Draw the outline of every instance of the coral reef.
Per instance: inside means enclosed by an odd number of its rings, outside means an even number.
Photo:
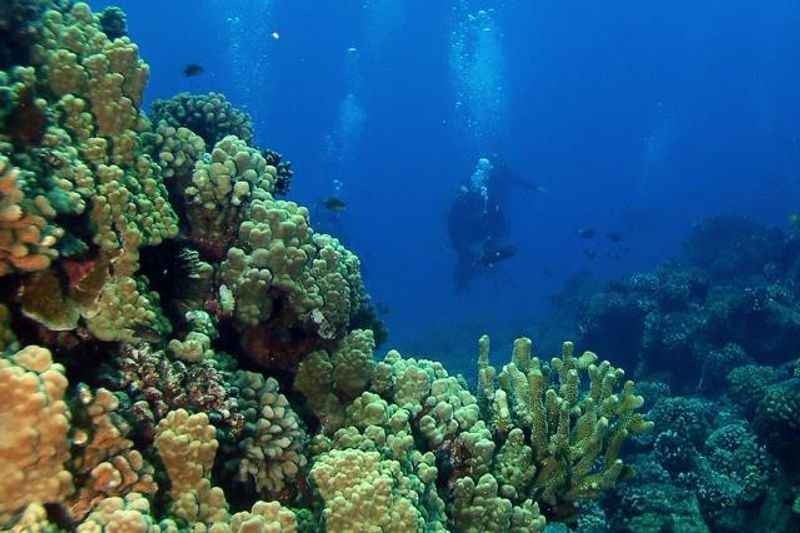
[[[291,164],[291,161],[285,160],[281,154],[271,149],[262,150],[262,155],[269,166],[275,167],[276,171],[276,178],[274,186],[274,194],[277,196],[286,196],[289,192],[294,174]]]
[[[612,367],[608,361],[597,364],[597,356],[590,351],[574,358],[572,343],[564,343],[561,357],[553,358],[548,368],[544,367],[539,359],[531,356],[531,343],[529,339],[516,339],[511,361],[498,373],[489,363],[489,338],[482,337],[479,364],[479,401],[491,414],[491,424],[495,432],[509,437],[499,453],[502,472],[501,481],[509,481],[502,488],[502,493],[514,495],[528,492],[560,512],[576,500],[594,498],[632,473],[620,458],[621,445],[630,434],[650,431],[653,425],[636,412],[644,403],[644,398],[635,395],[633,381],[621,382],[625,371]],[[581,393],[581,373],[590,378],[588,391]],[[549,381],[558,375],[558,387]],[[530,441],[525,443],[524,434],[530,434]],[[621,383],[622,390],[614,391]]]
[[[642,372],[666,375],[673,386],[688,392],[717,388],[725,383],[727,374],[736,367],[748,364],[774,365],[790,361],[800,349],[800,310],[798,306],[797,277],[800,255],[794,241],[780,231],[763,228],[745,219],[720,217],[699,225],[688,239],[682,264],[668,263],[652,273],[636,274],[626,280],[609,284],[606,289],[593,295],[581,313],[579,341],[620,358],[614,362]],[[671,361],[682,361],[677,368]]]
[[[766,228],[742,217],[715,217],[696,226],[684,245],[682,257],[659,266],[653,273],[637,273],[626,279],[581,291],[579,299],[556,301],[557,313],[571,313],[579,324],[579,341],[608,353],[614,362],[633,369],[641,390],[649,399],[644,407],[656,431],[632,439],[634,455],[630,460],[638,475],[629,483],[612,488],[601,501],[600,531],[793,531],[800,527],[797,490],[800,474],[796,443],[800,440],[800,382],[796,374],[798,312],[797,297],[800,252],[796,235],[774,228]],[[683,395],[672,396],[672,389]]]
[[[0,374],[0,529],[18,531],[250,532],[255,531],[541,532],[551,525],[581,531],[794,531],[799,523],[800,378],[792,374],[800,349],[799,248],[789,235],[734,218],[719,218],[700,225],[687,243],[683,261],[609,285],[581,306],[593,283],[580,276],[560,296],[568,317],[579,317],[580,342],[609,360],[565,342],[556,358],[535,357],[529,338],[517,338],[507,363],[494,368],[489,337],[479,338],[475,387],[437,361],[391,351],[377,361],[373,353],[386,335],[366,294],[358,257],[332,236],[314,231],[307,208],[285,198],[294,175],[289,162],[276,152],[254,147],[251,119],[218,94],[181,96],[155,103],[148,117],[140,107],[150,71],[127,34],[124,12],[113,7],[96,14],[83,2],[13,0],[0,7],[0,27],[14,42],[0,41]]]
[[[167,100],[157,100],[152,103],[150,117],[156,123],[163,123],[174,128],[185,128],[200,136],[207,146],[212,146],[227,136],[235,136],[248,144],[252,142],[253,134],[252,122],[249,115],[233,106],[221,93],[211,93],[203,95],[196,95],[188,93],[181,93]]]

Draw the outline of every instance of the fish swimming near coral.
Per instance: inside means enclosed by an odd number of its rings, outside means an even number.
[[[338,197],[334,196],[330,196],[322,201],[321,205],[331,212],[338,213],[344,211],[346,208],[346,203]]]
[[[184,67],[183,72],[184,76],[189,77],[193,77],[198,76],[204,73],[204,67],[198,64],[188,64]]]
[[[51,522],[64,530],[73,530],[76,524],[70,515],[68,508],[63,503],[57,502],[49,502],[42,505],[46,513],[47,519]]]
[[[17,101],[7,119],[6,124],[10,138],[16,147],[38,146],[43,140],[47,124],[47,117],[45,113],[36,103],[33,88],[27,87],[20,91]]]
[[[485,267],[492,268],[498,263],[506,260],[516,255],[516,247],[512,245],[504,245],[502,246],[492,246],[484,247],[476,262]]]

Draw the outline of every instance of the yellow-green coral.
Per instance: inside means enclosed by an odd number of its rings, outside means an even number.
[[[399,463],[393,460],[383,460],[378,452],[369,452],[350,449],[346,450],[336,450],[322,454],[312,468],[310,476],[325,504],[323,516],[327,531],[371,532],[375,531],[404,533],[422,531],[423,520],[415,505],[418,496],[415,492],[406,490],[404,478]]]
[[[69,94],[88,94],[100,136],[114,136],[134,127],[138,119],[137,107],[141,101],[143,91],[149,76],[149,68],[138,58],[138,47],[125,37],[111,41],[102,31],[99,21],[86,3],[76,3],[66,15],[52,9],[45,14],[42,36],[35,49],[38,61],[44,64],[47,82],[51,91],[58,96]]]
[[[158,424],[154,443],[170,478],[171,486],[171,493],[174,498],[197,487],[202,480],[210,476],[218,445],[215,436],[215,428],[208,423],[208,417],[203,413],[190,416],[186,410],[181,409],[169,412]]]
[[[110,341],[118,340],[135,342],[141,332],[148,330],[158,335],[164,335],[171,328],[161,314],[158,294],[149,290],[144,279],[135,275],[138,268],[138,256],[131,250],[126,250],[110,261],[110,275],[92,305],[81,310],[88,328],[98,339]]]
[[[506,490],[521,496],[532,493],[535,498],[550,505],[595,497],[612,486],[627,471],[619,457],[621,446],[629,433],[648,431],[653,425],[636,412],[643,404],[643,399],[635,394],[633,381],[627,381],[616,391],[625,373],[606,361],[596,365],[597,356],[590,352],[574,358],[572,343],[564,343],[561,357],[553,358],[548,368],[530,354],[531,344],[528,339],[518,339],[515,344],[512,362],[503,367],[495,382],[492,378],[497,373],[488,363],[488,336],[481,340],[479,363],[479,382],[487,411],[497,433],[510,437],[516,427],[530,433],[529,443],[516,445],[517,450],[509,457],[529,456],[528,447],[533,458],[533,479],[528,475],[513,474],[513,465],[501,465],[502,479],[513,484]],[[586,393],[581,386],[581,373],[588,375],[590,382]],[[558,383],[551,382],[550,375],[557,375]]]
[[[177,517],[189,522],[210,525],[216,522],[226,522],[229,518],[227,504],[223,491],[217,487],[212,487],[209,479],[218,446],[214,427],[208,423],[208,416],[202,413],[191,415],[184,409],[169,412],[160,422],[156,430],[155,445],[165,466],[171,482],[172,513]]]
[[[151,330],[159,336],[169,330],[161,318],[156,295],[149,290],[145,278],[137,276],[139,247],[157,244],[178,234],[178,219],[169,202],[159,167],[142,147],[142,135],[149,126],[139,109],[149,70],[139,57],[137,47],[126,38],[111,40],[102,32],[100,22],[85,3],[80,2],[60,11],[53,6],[42,14],[30,67],[18,67],[0,75],[0,92],[7,96],[12,106],[35,106],[42,135],[31,136],[26,143],[15,142],[12,131],[0,131],[0,244],[0,275],[13,271],[39,271],[48,268],[55,257],[80,256],[80,261],[102,263],[110,272],[98,275],[104,284],[80,298],[72,294],[74,287],[51,287],[53,280],[80,284],[83,280],[69,277],[85,268],[81,265],[34,280],[27,280],[25,291],[39,296],[26,298],[25,311],[28,316],[58,330],[74,329],[81,317],[92,334],[103,340],[134,340],[141,331]],[[40,299],[43,287],[34,285],[42,281],[53,289],[51,298]],[[74,215],[81,218],[59,228],[59,215]],[[38,306],[31,303],[35,298],[43,301]]]
[[[396,404],[408,410],[413,416],[418,418],[419,429],[429,447],[435,448],[460,433],[471,429],[480,421],[480,411],[475,398],[458,378],[448,375],[441,363],[420,359],[404,359],[397,351],[390,351],[385,358],[376,368],[373,389],[391,397]]]
[[[72,476],[65,466],[70,457],[68,435],[70,415],[64,399],[67,383],[62,366],[54,363],[51,354],[47,349],[36,346],[28,346],[15,354],[0,358],[0,428],[0,527],[16,512],[22,510],[31,503],[61,502],[73,489]]]
[[[105,533],[120,532],[143,533],[159,533],[161,529],[152,517],[149,501],[141,494],[132,492],[123,497],[110,497],[99,502],[95,509],[77,528],[77,533]]]
[[[155,146],[159,164],[163,170],[164,178],[179,178],[185,180],[191,176],[196,164],[201,158],[205,152],[205,143],[202,138],[187,128],[180,127],[176,128],[162,122],[157,125],[153,142]]]
[[[186,312],[185,317],[189,326],[189,330],[183,340],[175,339],[170,340],[168,347],[171,352],[179,359],[189,362],[196,362],[205,359],[210,359],[214,357],[214,352],[211,346],[212,340],[217,337],[217,333],[214,321],[210,315],[204,311],[196,310]]]
[[[190,182],[179,192],[184,199],[186,216],[191,238],[199,247],[221,258],[240,224],[247,218],[248,207],[253,198],[268,198],[276,179],[276,168],[268,165],[258,150],[250,147],[243,141],[233,136],[228,136],[218,142],[213,148],[209,158],[197,160]]]
[[[333,431],[341,425],[346,403],[366,389],[372,377],[374,365],[373,356],[375,345],[372,330],[354,330],[341,340],[333,351],[318,350],[310,354],[300,363],[294,382],[294,388],[303,393],[316,415],[321,421],[326,431]]]
[[[313,455],[319,457],[332,451],[354,450],[378,453],[382,460],[395,461],[399,466],[404,492],[414,505],[422,521],[422,531],[445,531],[446,518],[445,505],[437,490],[438,471],[434,454],[415,449],[415,441],[410,422],[410,413],[394,404],[390,404],[374,393],[365,392],[347,407],[343,427],[329,437],[324,434],[317,435],[309,447]]]
[[[260,501],[255,503],[249,512],[245,511],[234,514],[231,519],[229,528],[232,533],[249,533],[253,532],[274,533],[295,533],[297,530],[297,521],[294,513],[283,507],[277,502],[268,502]]]
[[[9,531],[13,533],[58,533],[61,529],[55,524],[51,523],[48,517],[46,508],[41,503],[30,503],[13,523],[13,525],[7,525]]]
[[[211,486],[210,476],[218,445],[215,435],[215,428],[208,423],[208,417],[203,413],[191,415],[183,409],[170,412],[159,424],[155,443],[170,478],[172,503],[171,508],[173,516],[188,523],[194,532],[229,533],[244,533],[252,531],[295,532],[297,526],[294,514],[276,502],[256,502],[249,513],[245,511],[230,515],[224,492],[220,488]],[[175,521],[166,520],[161,523],[163,531],[176,531]]]
[[[140,333],[148,330],[154,334],[162,335],[169,332],[170,326],[161,313],[158,294],[148,289],[145,278],[135,275],[139,267],[138,232],[132,231],[125,234],[125,248],[109,253],[102,253],[96,258],[74,267],[78,271],[82,271],[82,277],[67,286],[61,276],[51,270],[35,273],[23,281],[19,294],[24,314],[51,329],[59,331],[76,329],[81,320],[92,334],[100,340],[136,342]]]
[[[242,391],[244,400],[248,401],[256,411],[256,419],[253,435],[248,436],[238,444],[243,454],[239,466],[239,478],[243,480],[253,479],[258,490],[273,497],[281,497],[283,492],[292,490],[293,480],[297,479],[306,463],[304,448],[307,438],[298,417],[290,406],[286,397],[279,392],[278,383],[272,378],[265,379],[259,374],[241,371],[237,375],[237,382]]]
[[[497,532],[504,531],[516,533],[536,533],[544,530],[545,524],[545,519],[540,513],[538,504],[529,499],[519,505],[515,505],[509,500],[498,495],[498,483],[492,475],[487,473],[480,477],[476,484],[471,477],[465,477],[458,480],[455,485],[453,499],[453,518],[458,530],[467,533]]]
[[[111,41],[102,31],[99,21],[85,3],[76,3],[66,14],[51,9],[43,17],[42,37],[35,47],[34,61],[38,74],[53,94],[52,104],[58,107],[60,124],[49,124],[44,141],[52,157],[61,161],[52,177],[59,188],[92,203],[90,217],[95,229],[94,242],[106,251],[118,247],[121,234],[133,228],[139,233],[143,245],[156,244],[177,234],[177,219],[168,202],[158,166],[140,148],[139,133],[145,125],[138,108],[149,73],[147,65],[139,59],[137,47],[125,37]],[[73,209],[79,213],[84,209],[79,206]]]
[[[222,279],[234,298],[236,316],[244,324],[252,325],[271,320],[285,327],[300,326],[315,332],[322,339],[332,339],[340,335],[363,301],[363,289],[358,258],[330,236],[314,233],[309,224],[309,210],[292,202],[278,201],[268,195],[251,201],[246,217],[239,227],[237,244],[228,250],[226,259],[221,266]]]

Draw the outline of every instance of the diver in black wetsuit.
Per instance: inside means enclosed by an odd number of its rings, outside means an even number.
[[[516,178],[499,158],[495,157],[490,160],[484,158],[480,159],[474,173],[468,182],[460,187],[459,192],[450,208],[447,221],[450,242],[457,256],[454,280],[458,291],[467,288],[472,278],[483,269],[490,269],[497,263],[514,255],[516,248],[502,242],[508,237],[509,229],[506,210],[511,198],[512,190],[515,186],[542,193],[543,189],[529,182]]]

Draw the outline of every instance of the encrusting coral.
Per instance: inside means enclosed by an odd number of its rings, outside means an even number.
[[[480,341],[478,394],[439,363],[390,351],[382,361],[373,360],[377,336],[385,335],[369,306],[357,256],[334,237],[314,231],[307,208],[275,197],[287,193],[293,172],[277,152],[253,147],[250,119],[219,95],[184,95],[154,105],[149,118],[140,109],[149,71],[126,32],[124,13],[114,8],[95,15],[86,3],[43,0],[24,22],[33,36],[24,51],[0,42],[0,60],[21,59],[0,73],[0,274],[6,299],[0,305],[0,506],[0,527],[16,531],[255,532],[334,531],[485,531],[540,532],[547,520],[574,516],[578,502],[595,499],[631,473],[619,456],[624,439],[651,426],[637,411],[644,402],[620,371],[589,353],[574,358],[571,343],[548,364],[531,356],[529,340],[517,339],[512,359],[499,373],[489,365],[488,337]],[[765,404],[765,424],[774,418]]]

